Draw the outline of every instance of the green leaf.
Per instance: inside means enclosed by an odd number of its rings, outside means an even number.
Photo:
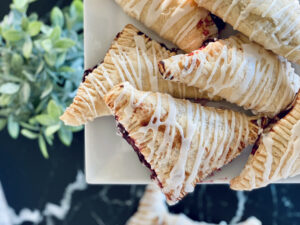
[[[53,117],[47,114],[40,114],[41,115],[37,115],[35,118],[41,125],[48,126],[55,124],[58,120],[59,119],[54,119]]]
[[[25,70],[23,70],[22,73],[29,81],[34,82],[36,79],[33,74],[32,74],[29,72]]]
[[[55,42],[54,47],[60,49],[68,49],[74,46],[75,44],[75,42],[71,39],[67,38],[63,38]]]
[[[20,129],[19,124],[16,122],[12,116],[9,116],[8,118],[8,122],[7,129],[8,127],[8,132],[13,139],[17,139],[19,135],[19,131]]]
[[[39,137],[39,135],[38,134],[26,129],[22,129],[21,132],[22,135],[30,139],[35,139]]]
[[[48,82],[45,88],[40,97],[40,99],[42,99],[49,95],[53,89],[53,84],[49,82]]]
[[[46,143],[43,136],[41,135],[40,134],[38,140],[40,151],[41,149],[41,152],[44,157],[44,158],[48,159],[49,157],[47,149]]]
[[[58,26],[63,27],[64,23],[64,17],[62,12],[58,7],[54,7],[51,12],[50,19],[51,17],[51,22],[53,26]]]
[[[15,42],[21,40],[24,36],[23,32],[12,29],[11,30],[7,30],[2,32],[3,37],[6,41],[11,42]]]
[[[45,65],[46,64],[42,61],[41,61],[37,68],[35,73],[37,74],[41,73],[41,72],[43,69]]]
[[[13,0],[13,3],[16,8],[20,9],[24,8],[27,4],[27,0]]]
[[[39,114],[43,114],[42,113],[45,109],[48,103],[48,99],[44,98],[45,99],[39,100],[39,104],[35,107],[35,113]]]
[[[43,24],[41,28],[41,32],[47,36],[49,36],[52,29],[50,26]]]
[[[39,127],[23,122],[20,122],[20,125],[24,128],[36,131],[39,131]]]
[[[8,108],[2,109],[0,107],[0,116],[8,117],[12,112],[12,109]]]
[[[57,103],[53,100],[50,100],[47,107],[47,113],[54,118],[58,118],[61,114],[62,113],[61,110],[60,106],[56,104]]]
[[[84,126],[77,126],[75,127],[71,126],[73,127],[68,127],[69,130],[74,133],[81,131],[82,131],[83,127]]]
[[[52,41],[50,39],[46,39],[42,41],[41,44],[43,48],[46,52],[50,52],[52,49]]]
[[[69,146],[70,146],[73,138],[73,136],[72,132],[64,127],[62,127],[58,132],[58,134],[59,138],[64,145]]]
[[[31,90],[30,86],[26,81],[23,85],[21,93],[22,93],[22,97],[23,103],[27,103],[30,97],[30,94]]]
[[[70,10],[71,16],[75,18],[76,17],[78,17],[78,20],[82,20],[83,18],[83,5],[82,1],[76,0],[71,4]]]
[[[0,87],[0,93],[3,94],[8,94],[10,95],[15,93],[19,91],[20,86],[19,84],[11,83],[10,82],[8,83],[2,84]]]
[[[0,131],[4,129],[6,125],[7,121],[6,119],[0,119]]]
[[[11,104],[12,100],[13,100],[13,96],[11,95],[6,95],[4,94],[0,96],[0,106],[4,107],[5,106],[9,106],[7,105]]]
[[[59,67],[65,63],[66,57],[66,53],[61,53],[63,54],[59,54],[59,55],[56,62],[56,67]]]
[[[49,145],[53,145],[54,135],[49,135],[51,136],[44,136],[46,141]]]
[[[50,126],[46,128],[45,133],[46,136],[50,136],[57,132],[60,128],[61,127],[61,123],[58,123],[58,124]]]
[[[19,54],[15,53],[12,58],[11,63],[12,68],[15,69],[15,70],[20,68],[21,67],[22,67],[24,61],[23,60],[23,59]]]
[[[34,12],[35,13],[31,13],[28,18],[31,22],[32,21],[38,20],[38,14]],[[26,1],[33,2],[37,0],[35,0],[28,0]]]
[[[28,120],[28,121],[31,126],[34,126],[37,122],[36,118],[34,117],[33,117]],[[27,127],[25,126],[24,126],[25,128]]]
[[[28,18],[24,17],[23,17],[21,22],[21,26],[24,31],[26,31],[28,27],[29,23],[29,22]]]
[[[54,27],[49,37],[51,40],[55,42],[56,41],[60,38],[61,34],[61,28],[59,26],[55,26],[57,27]]]
[[[72,6],[75,6],[77,14],[79,15],[83,15],[84,5],[83,7],[83,2],[79,0],[75,0],[74,2],[73,0]]]
[[[21,12],[23,13],[26,12],[26,11],[28,7],[29,3],[33,2],[35,0],[13,0],[13,4],[11,6],[12,9],[16,9]]]
[[[28,28],[28,32],[30,36],[36,36],[38,33],[39,35],[39,33],[41,29],[41,25],[42,27],[43,23],[38,21],[33,21],[29,23]]]
[[[12,83],[18,83],[23,81],[23,79],[22,79],[17,76],[6,74],[4,76],[2,75],[5,79],[3,80],[5,80]],[[0,76],[1,78],[1,74]]]
[[[66,66],[62,66],[64,67],[60,67],[59,72],[73,73],[74,71],[74,69],[70,67]]]
[[[55,53],[46,53],[44,57],[44,58],[46,62],[49,66],[54,66],[56,62],[57,56]]]
[[[24,56],[24,57],[28,59],[31,55],[33,47],[33,46],[32,42],[30,38],[29,38],[27,39],[26,39],[25,43],[24,43],[22,51]]]

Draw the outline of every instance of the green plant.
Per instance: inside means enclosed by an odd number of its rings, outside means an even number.
[[[59,116],[74,97],[83,72],[83,5],[82,0],[74,0],[70,6],[62,10],[57,7],[53,8],[50,14],[49,26],[35,14],[28,15],[27,11],[30,4],[33,0],[13,0],[10,13],[5,16],[0,26],[0,131],[6,127],[9,133],[12,138],[16,139],[20,134],[28,138],[38,140],[39,146],[44,157],[48,159],[47,145],[53,145],[54,136],[57,132],[59,138],[65,145],[69,146],[72,141],[73,133],[82,129],[82,127],[74,128],[66,126],[59,120]]]

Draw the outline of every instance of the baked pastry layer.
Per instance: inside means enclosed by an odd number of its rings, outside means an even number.
[[[171,214],[168,209],[166,205],[164,196],[161,192],[155,185],[152,184],[147,186],[144,194],[142,198],[139,203],[137,211],[128,221],[125,225],[218,225],[209,223],[194,221],[189,218],[183,214]],[[244,222],[236,224],[237,225],[261,225],[260,221],[254,217],[251,217]]]
[[[217,34],[218,30],[208,11],[202,8],[199,8],[193,0],[115,0],[124,10],[129,15],[142,22],[149,28],[155,31],[162,37],[172,42],[182,49],[188,52],[196,49],[202,46],[203,42],[208,39],[213,39]]]
[[[284,117],[273,123],[270,126],[262,135],[259,141],[257,149],[250,155],[247,163],[240,175],[231,181],[231,188],[237,190],[250,190],[268,185],[273,182],[300,174],[300,94],[298,94],[295,104],[291,110]]]
[[[96,118],[101,116],[110,115],[109,111],[103,100],[103,96],[115,85],[125,81],[128,81],[138,89],[148,91],[156,91],[170,94],[175,97],[180,98],[186,98],[199,99],[209,97],[205,94],[199,93],[196,88],[188,87],[185,85],[172,83],[161,78],[157,65],[160,60],[176,54],[170,51],[155,41],[152,40],[132,25],[127,25],[122,32],[118,34],[111,47],[104,59],[103,63],[86,73],[82,82],[79,87],[77,94],[72,103],[61,117],[65,124],[74,126],[81,125]]]
[[[195,0],[200,7],[204,7],[230,24],[236,29],[248,36],[252,40],[262,45],[267,49],[271,50],[277,54],[282,56],[293,62],[300,64],[300,6],[298,0]]]
[[[115,116],[118,123],[122,125],[122,134],[133,147],[147,167],[152,170],[152,177],[161,188],[167,198],[169,204],[173,204],[177,202],[189,192],[194,191],[194,186],[213,172],[231,161],[240,154],[243,148],[255,142],[261,129],[257,124],[258,122],[256,117],[247,117],[246,115],[229,110],[224,110],[206,107],[200,105],[186,100],[176,99],[166,94],[139,91],[135,89],[128,83],[123,83],[113,88],[104,98],[107,105]]]
[[[263,114],[272,117],[288,107],[293,101],[300,87],[300,79],[288,61],[264,49],[259,45],[252,42],[246,37],[242,35],[237,35],[224,40],[209,43],[206,47],[185,55],[177,55],[161,61],[159,67],[161,73],[165,79],[185,84],[189,86],[196,87],[201,91],[206,91],[213,96],[219,96],[230,102],[251,110],[255,113]]]

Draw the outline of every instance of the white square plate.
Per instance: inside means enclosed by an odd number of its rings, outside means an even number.
[[[85,130],[85,156],[86,178],[87,182],[91,184],[146,184],[150,182],[150,172],[140,163],[136,154],[123,138],[117,135],[116,123],[113,117],[102,117],[86,125]],[[85,67],[90,68],[102,61],[105,55],[117,33],[121,31],[126,24],[130,23],[136,26],[149,36],[155,40],[166,43],[165,41],[160,38],[137,21],[127,16],[117,4],[112,0],[85,0],[84,29],[85,41],[84,39],[85,49]],[[232,177],[237,176],[246,162],[251,148],[248,148],[236,159],[231,163],[223,168],[207,179],[204,183],[228,183]],[[290,183],[300,183],[300,176],[283,181]]]

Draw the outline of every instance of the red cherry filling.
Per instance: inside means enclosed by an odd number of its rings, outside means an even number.
[[[280,112],[277,116],[270,120],[269,120],[266,118],[262,118],[262,122],[261,126],[264,130],[266,128],[270,131],[274,130],[272,128],[273,124],[274,125],[281,119],[285,117],[285,116],[289,114],[289,113],[293,108],[292,106],[290,109]],[[251,154],[254,155],[258,149],[260,142],[260,136],[254,145],[253,150],[252,148]]]
[[[160,187],[162,188],[162,185],[160,181],[158,180],[156,172],[152,169],[150,164],[146,161],[144,157],[141,153],[138,147],[136,146],[135,141],[135,140],[130,137],[129,134],[121,123],[119,123],[117,118],[116,116],[117,125],[118,129],[122,135],[123,138],[127,141],[129,145],[131,145],[135,152],[136,152],[141,163],[145,165],[150,171],[151,172],[151,176],[150,176],[152,180],[156,180]]]
[[[85,70],[82,78],[82,82],[85,82],[86,76],[87,76],[91,73],[94,72],[92,71],[98,67],[98,65],[97,65],[92,68],[88,68],[90,69]]]

